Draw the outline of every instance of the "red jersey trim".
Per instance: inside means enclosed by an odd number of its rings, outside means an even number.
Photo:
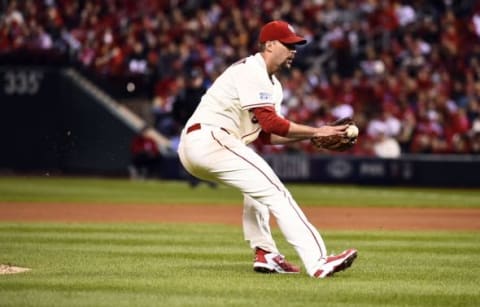
[[[259,127],[258,129],[257,129],[252,132],[242,136],[241,138],[243,139],[244,138],[250,137],[249,136],[254,134],[258,132],[260,129]]]
[[[242,105],[242,110],[245,110],[254,108],[265,107],[274,106],[274,103],[258,103],[254,104],[251,104],[243,106]]]

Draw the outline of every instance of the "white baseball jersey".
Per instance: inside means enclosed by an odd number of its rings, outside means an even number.
[[[259,52],[235,63],[225,70],[215,81],[202,98],[200,103],[196,110],[187,123],[186,127],[196,123],[207,124],[224,128],[241,140],[244,144],[248,144],[254,141],[258,136],[261,130],[260,126],[254,118],[254,114],[248,110],[256,107],[273,106],[279,114],[281,104],[283,97],[282,87],[278,79],[273,75],[269,77],[264,59]]]
[[[259,247],[270,252],[279,253],[270,230],[269,220],[270,212],[274,215],[280,228],[286,239],[295,248],[303,262],[308,273],[313,276],[326,261],[327,253],[323,239],[314,226],[310,223],[289,192],[267,162],[251,148],[246,145],[257,138],[261,128],[250,109],[265,106],[274,106],[278,114],[282,97],[282,88],[279,81],[273,76],[269,78],[263,57],[258,53],[230,66],[220,75],[202,98],[196,110],[187,123],[179,142],[178,152],[181,163],[189,173],[201,179],[219,182],[237,188],[244,196],[244,205],[243,224],[245,239],[250,242],[252,248]]]

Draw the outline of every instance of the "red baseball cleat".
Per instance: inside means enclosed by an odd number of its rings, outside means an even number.
[[[356,249],[348,249],[338,255],[328,256],[325,263],[314,275],[314,277],[319,278],[323,278],[331,276],[335,273],[342,271],[350,267],[356,258],[358,253]]]
[[[255,248],[255,258],[253,266],[254,271],[261,273],[299,273],[301,268],[288,262],[283,255],[276,253],[269,252],[260,248]]]

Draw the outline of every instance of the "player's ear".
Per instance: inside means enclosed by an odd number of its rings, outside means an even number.
[[[274,42],[275,41],[269,41],[265,42],[265,50],[271,50],[272,46],[273,48]]]

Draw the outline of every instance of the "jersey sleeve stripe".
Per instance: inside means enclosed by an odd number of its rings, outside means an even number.
[[[253,108],[269,106],[273,106],[276,105],[272,102],[270,103],[260,103],[245,105],[241,107],[243,111],[244,110],[245,110]]]
[[[249,136],[254,134],[258,132],[258,131],[262,129],[260,128],[255,129],[257,130],[252,131],[252,132],[242,136],[241,138],[243,139],[244,138],[249,137]]]

